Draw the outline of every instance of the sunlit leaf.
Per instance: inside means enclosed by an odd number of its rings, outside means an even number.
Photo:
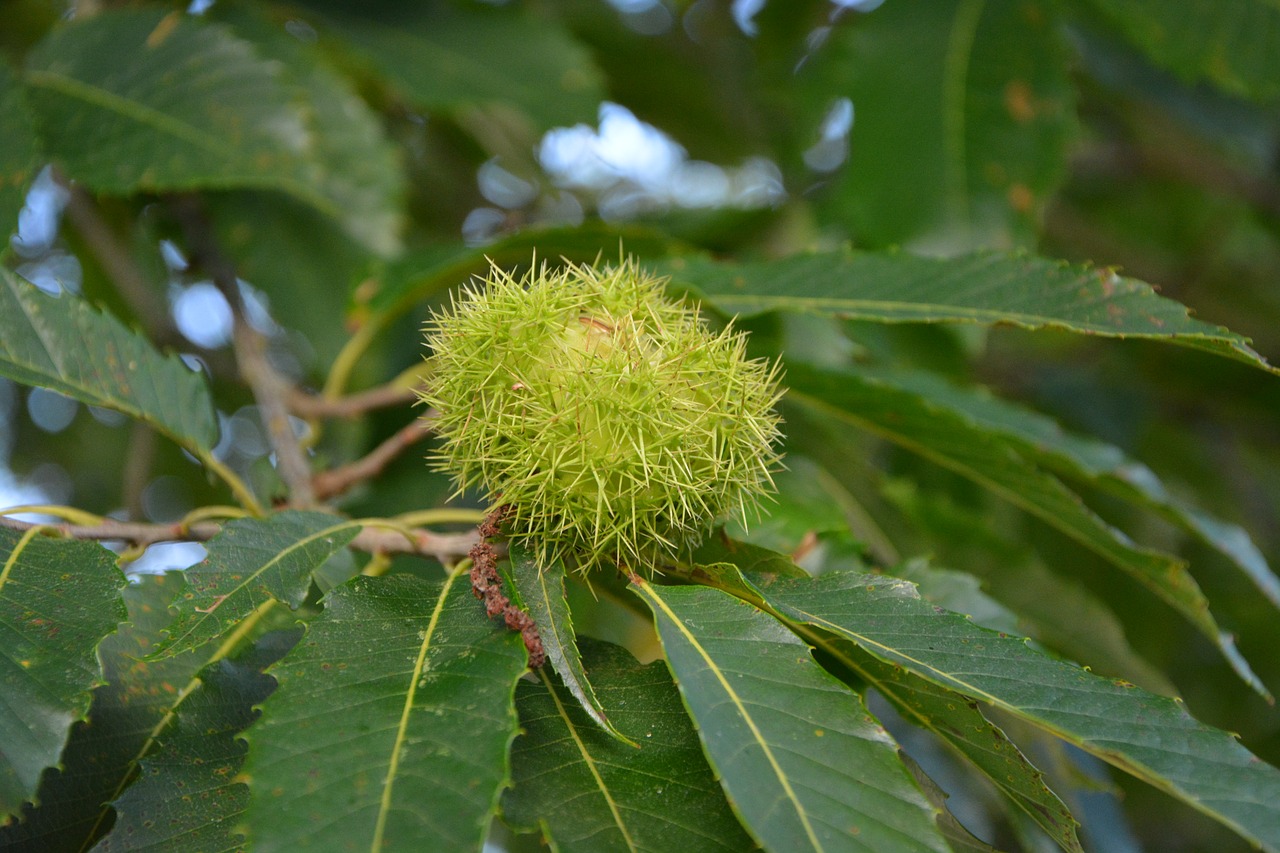
[[[202,662],[192,654],[156,661],[145,660],[171,618],[166,606],[183,584],[179,575],[175,573],[165,576],[147,576],[123,590],[129,622],[103,641],[98,651],[106,684],[94,690],[87,723],[75,726],[58,768],[45,771],[37,795],[39,806],[24,806],[20,822],[0,827],[0,849],[24,853],[87,849],[111,826],[114,816],[109,803],[120,795],[134,775],[143,753],[150,747]]]
[[[896,746],[858,697],[815,663],[807,646],[774,618],[719,591],[703,587],[658,587],[636,578],[632,587],[654,612],[669,667],[696,724],[708,756],[749,832],[768,849],[830,851],[947,850],[934,824],[935,814],[898,759]]]
[[[968,478],[1066,534],[1128,574],[1181,613],[1221,650],[1244,680],[1265,696],[1266,690],[1237,651],[1231,637],[1217,625],[1205,597],[1182,561],[1168,554],[1139,547],[1088,509],[1079,497],[1053,476],[1024,459],[1006,442],[956,415],[857,371],[824,370],[800,364],[788,365],[788,401],[877,434]]]
[[[162,356],[146,339],[72,295],[50,296],[8,270],[0,270],[0,374],[25,384],[49,388],[88,404],[115,410],[148,423],[200,458],[210,458],[219,433],[207,382],[175,356]]]
[[[630,743],[630,739],[615,728],[595,694],[582,663],[565,590],[565,568],[559,559],[549,565],[542,565],[528,549],[513,542],[509,548],[512,565],[511,574],[525,609],[534,620],[550,665],[560,677],[562,684],[596,724],[615,737]]]
[[[237,660],[222,660],[200,672],[199,686],[184,699],[171,726],[158,738],[155,749],[141,762],[140,775],[113,804],[118,814],[110,833],[92,849],[102,852],[143,850],[236,850],[244,841],[232,830],[248,799],[248,787],[235,779],[246,752],[245,742],[237,735],[257,717],[255,709],[274,689],[275,681],[261,672],[289,650],[300,631],[269,633]]]
[[[0,527],[0,697],[0,815],[16,815],[24,801],[34,796],[43,770],[57,764],[74,722],[83,718],[90,703],[90,688],[101,682],[102,674],[95,654],[98,646],[126,616],[120,593],[125,581],[109,551],[93,543],[56,540]]]
[[[399,849],[429,843],[433,850],[478,849],[508,774],[507,751],[517,729],[514,686],[528,664],[519,636],[489,621],[462,574],[454,573],[443,587],[405,574],[382,578],[359,577],[331,592],[297,648],[270,671],[281,685],[263,705],[263,719],[247,733],[251,751],[244,771],[253,795],[244,818],[253,851],[294,850],[308,844],[327,849]]]
[[[920,599],[911,584],[888,577],[835,571],[808,581],[784,579],[760,581],[756,588],[767,604],[787,618],[826,630],[851,641],[874,656],[933,683],[994,706],[1046,730],[1177,797],[1256,842],[1280,850],[1280,771],[1246,751],[1228,733],[1203,725],[1189,716],[1179,701],[1153,695],[1127,682],[1096,676],[1079,667],[1032,651],[1021,638],[992,632]]]
[[[156,655],[170,656],[194,649],[226,635],[254,611],[276,601],[295,609],[301,604],[310,585],[311,573],[358,534],[360,524],[319,512],[285,511],[264,519],[252,518],[236,519],[225,525],[221,532],[207,543],[208,557],[184,572],[188,589],[175,604],[177,615]]]
[[[537,682],[522,681],[516,693],[522,732],[512,751],[512,787],[503,799],[503,817],[517,826],[532,828],[541,824],[559,851],[577,853],[616,850],[745,851],[753,846],[735,817],[702,753],[698,738],[667,671],[660,662],[643,666],[618,646],[584,642],[584,656],[602,703],[621,730],[639,743],[639,748],[624,744],[601,731],[559,679],[542,669]]]
[[[0,60],[0,126],[5,130],[0,136],[0,239],[7,243],[9,235],[16,229],[27,191],[34,177],[39,161],[34,123],[26,102],[25,93],[20,80],[6,62]]]
[[[722,263],[703,258],[679,258],[661,267],[677,286],[690,288],[723,312],[748,316],[771,311],[801,311],[837,317],[885,322],[925,322],[995,324],[1031,329],[1054,329],[1096,336],[1153,340],[1211,352],[1280,374],[1249,346],[1248,339],[1190,317],[1185,306],[1157,295],[1151,286],[1105,269],[1067,264],[1021,254],[983,253],[948,260],[898,252],[839,252],[800,255],[774,261]]]

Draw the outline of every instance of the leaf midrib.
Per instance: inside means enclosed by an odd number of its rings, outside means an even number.
[[[411,675],[395,737],[391,747],[388,769],[384,781],[370,849],[371,853],[381,852],[402,750],[407,734],[407,729],[418,687],[426,662],[426,656],[431,645],[450,592],[463,570],[455,570],[445,581],[435,605],[423,637]]]
[[[617,827],[622,835],[628,850],[635,851],[639,850],[631,836],[610,789],[600,773],[595,761],[580,737],[578,731],[556,691],[553,684],[543,671],[539,669],[538,674],[552,699],[560,716],[576,746],[607,805]]]
[[[814,849],[820,851],[824,849],[817,837],[804,807],[800,802],[768,744],[742,701],[721,670],[702,645],[660,597],[653,593],[648,583],[637,577],[634,582],[636,587],[644,596],[652,601],[681,633],[702,658],[736,708],[740,716],[746,723],[765,756],[788,800],[795,810]]]

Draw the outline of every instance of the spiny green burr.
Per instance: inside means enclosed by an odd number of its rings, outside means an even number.
[[[771,472],[778,466],[779,419],[773,409],[780,395],[778,365],[745,356],[745,334],[733,330],[711,331],[695,309],[665,297],[661,280],[628,261],[615,266],[536,267],[519,279],[494,266],[486,279],[464,288],[448,309],[434,314],[428,324],[429,384],[421,400],[436,410],[434,426],[442,440],[434,465],[451,474],[459,491],[478,486],[492,505],[507,507],[508,531],[546,561],[561,558],[581,571],[609,564],[644,570],[680,556],[702,539],[716,520],[735,513],[745,521],[772,486]]]

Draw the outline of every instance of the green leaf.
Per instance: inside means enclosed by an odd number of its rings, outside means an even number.
[[[113,804],[118,814],[110,833],[92,849],[106,853],[123,850],[236,850],[244,841],[231,831],[250,796],[246,785],[235,780],[247,750],[239,735],[257,716],[254,706],[262,702],[275,687],[275,681],[262,672],[290,649],[301,632],[293,631],[268,633],[240,659],[220,661],[200,672],[199,685],[180,704],[175,722],[158,740],[156,749],[142,761],[140,775]]]
[[[0,270],[0,374],[25,384],[49,388],[87,404],[112,409],[144,421],[208,463],[219,432],[206,380],[175,356],[162,356],[141,336],[72,295],[50,296],[8,270]]]
[[[35,807],[24,806],[21,822],[0,826],[0,849],[14,853],[46,853],[53,850],[86,850],[111,826],[112,810],[109,803],[120,795],[136,770],[140,759],[153,742],[203,662],[194,655],[184,655],[157,662],[145,660],[170,620],[167,604],[183,584],[178,572],[163,576],[146,576],[123,591],[129,622],[103,641],[98,649],[106,684],[94,690],[87,723],[75,726],[57,769],[50,769],[42,776]]]
[[[905,719],[933,733],[956,750],[1047,833],[1064,851],[1083,851],[1076,833],[1077,823],[1068,808],[1045,783],[1041,771],[1031,764],[999,727],[986,718],[976,703],[897,667],[888,665],[855,648],[843,652],[860,676],[890,701]]]
[[[244,821],[254,851],[295,850],[308,843],[328,849],[412,849],[429,839],[433,850],[478,849],[508,775],[507,752],[517,730],[514,688],[528,662],[519,636],[492,623],[472,595],[463,573],[454,573],[442,587],[405,574],[382,578],[359,577],[327,595],[323,614],[311,622],[301,644],[271,671],[281,685],[263,706],[263,719],[249,731],[250,753],[245,772],[253,794]]]
[[[565,687],[593,721],[612,736],[633,747],[635,743],[619,731],[608,718],[588,679],[581,660],[565,590],[565,569],[560,559],[544,567],[528,549],[513,542],[510,547],[511,575],[526,611],[537,625],[547,658]]]
[[[1001,324],[1028,329],[1054,329],[1104,337],[1155,340],[1218,354],[1280,375],[1280,369],[1272,366],[1249,346],[1248,339],[1190,317],[1185,306],[1157,295],[1151,286],[1101,268],[1067,264],[1021,254],[982,253],[953,259],[928,258],[897,252],[840,252],[811,254],[772,261],[730,264],[697,257],[675,259],[662,268],[676,284],[693,290],[722,312],[747,316],[782,310],[891,323],[906,322]]]
[[[1241,677],[1263,696],[1268,693],[1235,648],[1232,638],[1219,628],[1198,585],[1180,559],[1134,545],[1123,533],[1107,525],[1055,477],[1031,464],[1006,442],[956,415],[860,372],[817,369],[803,364],[788,365],[788,400],[818,413],[875,433],[968,478],[1067,535],[1137,580],[1184,616],[1222,651]]]
[[[667,661],[702,738],[705,750],[746,828],[767,849],[797,851],[947,850],[934,824],[935,814],[898,759],[896,746],[858,697],[812,661],[808,647],[776,620],[744,602],[707,587],[657,587],[633,577],[632,588],[654,612]]]
[[[624,648],[588,641],[583,650],[595,684],[617,725],[640,743],[639,750],[604,734],[560,680],[542,669],[538,682],[522,681],[516,691],[522,734],[512,747],[512,786],[503,798],[503,816],[515,826],[532,829],[540,824],[556,849],[568,853],[593,853],[612,850],[697,851],[744,851],[753,846],[729,807],[701,749],[698,738],[665,667],[658,663],[642,666]]]
[[[876,370],[873,375],[876,382],[919,396],[927,405],[954,413],[976,427],[1007,440],[1020,452],[1062,475],[1091,483],[1134,504],[1153,511],[1196,536],[1228,558],[1276,607],[1280,608],[1280,582],[1246,531],[1237,525],[1221,521],[1170,494],[1155,473],[1145,465],[1126,456],[1119,448],[1093,438],[1069,433],[1047,416],[993,396],[981,389],[960,387],[930,373]]]
[[[307,177],[345,213],[340,219],[355,238],[378,253],[386,255],[397,251],[403,224],[402,205],[406,182],[398,158],[398,152],[385,136],[380,119],[357,94],[348,80],[322,63],[314,46],[288,33],[283,22],[271,22],[257,5],[224,2],[214,5],[208,12],[210,19],[232,25],[236,34],[252,43],[258,54],[283,65],[283,81],[305,100],[306,118],[313,135],[313,145],[307,160]]]
[[[987,3],[980,0],[935,0],[926,4],[889,3],[853,23],[834,28],[829,43],[815,53],[812,84],[848,97],[856,111],[849,136],[850,154],[822,206],[849,229],[860,246],[885,246],[910,241],[952,253],[978,245],[1001,247],[1033,244],[1042,210],[1066,171],[1066,155],[1075,126],[1069,57],[1063,45],[1055,2]]]
[[[74,721],[82,719],[90,704],[90,689],[103,679],[96,655],[97,647],[126,616],[120,592],[125,583],[112,553],[94,543],[45,539],[34,530],[24,533],[0,527],[0,696],[0,815],[17,815],[23,802],[35,794],[43,769],[57,765]]]
[[[262,58],[251,45],[222,26],[205,23],[198,17],[156,9],[115,10],[76,20],[53,31],[28,57],[26,79],[46,149],[71,177],[97,192],[116,194],[230,187],[272,189],[292,195],[344,224],[353,235],[384,251],[394,247],[395,234],[382,226],[394,220],[395,205],[381,166],[387,156],[366,111],[357,112],[353,96],[327,76],[300,76],[297,84],[282,64]],[[381,179],[369,187],[354,187],[351,164],[363,157]],[[334,103],[318,107],[306,104],[319,86]],[[345,103],[350,121],[334,118]]]
[[[232,520],[207,545],[207,558],[184,572],[188,588],[176,604],[177,615],[168,631],[168,637],[154,653],[159,657],[173,656],[202,646],[226,635],[256,610],[278,601],[295,610],[303,601],[310,586],[311,573],[354,538],[361,528],[360,524],[320,512],[285,511],[264,519],[248,518]]]
[[[376,20],[343,16],[334,30],[360,50],[361,54],[421,109],[455,112],[486,104],[513,105],[533,120],[536,131],[593,119],[605,95],[599,74],[586,51],[555,21],[517,7],[502,9],[457,5],[403,5]]]
[[[20,212],[24,204],[27,191],[35,175],[40,162],[33,119],[26,102],[24,89],[20,80],[6,62],[0,60],[0,127],[4,127],[4,133],[0,135],[0,242],[0,247],[7,247],[9,237],[16,229]]]
[[[1173,5],[1155,0],[1090,0],[1094,6],[1155,62],[1187,80],[1209,79],[1225,90],[1265,103],[1280,94],[1280,80],[1276,73],[1276,57],[1280,55],[1280,8],[1267,0],[1189,0]]]
[[[1280,850],[1280,771],[1248,752],[1228,733],[1203,725],[1189,716],[1179,701],[1154,695],[1121,680],[1102,678],[1076,666],[1033,651],[1023,639],[982,629],[964,618],[922,601],[911,584],[893,578],[849,572],[834,572],[806,581],[783,579],[753,583],[759,596],[784,617],[826,630],[853,643],[878,658],[943,687],[998,708],[1054,734],[1186,802],[1270,850]]]

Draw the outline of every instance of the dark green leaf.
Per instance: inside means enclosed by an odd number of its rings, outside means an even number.
[[[982,3],[965,0],[935,0],[926,4],[888,3],[864,18],[833,30],[829,43],[815,53],[814,82],[851,99],[856,113],[849,136],[849,161],[828,192],[825,208],[851,231],[859,245],[879,247],[908,241],[953,253],[979,245],[999,247],[1033,244],[1041,212],[1066,169],[1067,144],[1074,131],[1073,99],[1055,2]]]
[[[881,322],[928,322],[998,324],[1030,329],[1054,329],[1105,337],[1147,339],[1198,349],[1235,359],[1280,375],[1280,369],[1271,366],[1249,346],[1248,339],[1190,317],[1184,305],[1158,296],[1149,285],[1102,268],[1066,264],[1021,254],[984,253],[953,259],[930,258],[901,253],[839,252],[796,256],[776,261],[730,264],[697,257],[672,260],[663,269],[678,286],[688,287],[725,313],[749,316],[782,309]]]
[[[264,519],[247,518],[230,521],[207,545],[208,557],[185,572],[188,589],[176,604],[177,615],[156,655],[162,657],[180,654],[223,637],[254,611],[277,601],[295,610],[304,599],[311,583],[311,573],[358,534],[361,525],[321,512],[285,511]]]
[[[1079,667],[1033,651],[1023,639],[982,629],[964,618],[922,601],[911,584],[888,577],[836,571],[808,581],[779,579],[756,586],[759,595],[784,617],[826,630],[854,643],[874,656],[933,683],[1001,709],[1046,730],[1181,799],[1270,850],[1280,850],[1280,771],[1245,750],[1228,733],[1203,725],[1189,716],[1180,702],[1151,694],[1126,682],[1098,677]]]
[[[5,130],[0,136],[0,242],[0,246],[7,246],[9,236],[15,231],[28,188],[34,178],[39,161],[34,124],[25,99],[25,93],[21,82],[6,62],[0,59],[0,126]]]
[[[599,74],[586,51],[553,20],[527,12],[524,8],[495,9],[460,5],[402,5],[395,13],[380,20],[345,18],[337,30],[414,103],[427,110],[454,112],[492,103],[513,105],[531,117],[537,130],[591,120],[604,96]]]
[[[639,750],[602,733],[560,680],[542,669],[538,683],[522,681],[516,693],[522,732],[512,749],[512,787],[503,799],[503,815],[516,826],[533,828],[541,824],[557,849],[566,853],[596,853],[600,851],[744,851],[754,846],[737,821],[703,755],[698,738],[666,669],[659,663],[642,666],[619,646],[584,642],[584,655],[602,702],[619,727],[641,744]]]
[[[385,170],[386,155],[366,112],[352,113],[345,119],[335,120],[334,109],[362,110],[352,94],[328,76],[300,75],[301,87],[288,76],[282,64],[261,58],[251,45],[224,28],[178,12],[148,9],[102,12],[56,29],[28,58],[26,80],[38,97],[31,98],[46,149],[71,177],[98,192],[115,194],[232,187],[273,189],[290,194],[329,215],[378,250],[393,248],[396,234],[382,226],[394,222],[395,208]],[[380,177],[370,188],[352,185],[351,162],[363,157]],[[322,87],[332,104],[308,108],[306,97]]]
[[[83,718],[90,703],[90,689],[103,679],[96,655],[98,646],[126,616],[120,592],[125,582],[112,553],[93,543],[47,539],[32,531],[24,533],[0,527],[0,696],[0,815],[17,815],[23,802],[34,796],[43,770],[57,764],[74,722]]]
[[[120,322],[70,295],[50,296],[11,272],[0,270],[0,374],[25,384],[50,388],[87,404],[115,410],[148,423],[203,460],[212,460],[212,447],[217,441],[218,429],[213,406],[205,380],[175,356],[162,356],[141,336],[124,327]]]
[[[1140,548],[1089,510],[1077,496],[1054,477],[1022,458],[1010,444],[954,414],[857,371],[825,370],[798,364],[788,365],[789,401],[870,431],[970,479],[1069,536],[1139,581],[1178,611],[1219,648],[1244,680],[1265,696],[1267,692],[1235,648],[1232,638],[1219,628],[1200,589],[1182,561],[1165,553]]]
[[[163,731],[171,711],[193,685],[191,678],[204,662],[191,654],[154,662],[144,660],[154,647],[170,619],[167,603],[183,585],[178,573],[165,576],[146,576],[124,590],[129,622],[101,643],[99,653],[106,684],[94,691],[87,724],[75,726],[58,768],[47,771],[41,780],[37,806],[23,808],[22,822],[0,827],[0,848],[15,853],[47,853],[51,851],[88,849],[111,825],[114,816],[109,803],[121,794],[158,732]]]
[[[930,406],[948,410],[981,429],[1010,441],[1019,451],[1066,476],[1090,482],[1137,505],[1156,512],[1196,536],[1228,558],[1275,606],[1280,607],[1280,582],[1246,531],[1236,525],[1221,521],[1170,494],[1156,475],[1146,466],[1126,456],[1119,448],[1099,440],[1067,432],[1048,417],[978,390],[953,385],[930,373],[897,371],[875,371],[875,382],[921,396]]]
[[[271,671],[281,685],[263,707],[263,720],[249,731],[250,753],[245,772],[253,793],[244,822],[255,851],[294,850],[309,843],[325,849],[411,849],[423,844],[439,850],[478,849],[508,774],[507,752],[517,730],[513,690],[528,661],[519,636],[489,621],[462,574],[454,573],[443,587],[405,574],[382,578],[359,577],[327,595],[323,614],[309,624],[308,633],[296,649]]]
[[[636,578],[631,586],[654,612],[668,663],[698,729],[709,758],[748,831],[767,848],[777,850],[947,850],[934,824],[935,814],[898,759],[896,745],[857,696],[813,661],[808,647],[772,617],[717,590],[704,587],[656,587]]]
[[[565,569],[560,559],[545,567],[537,561],[536,556],[520,545],[512,543],[510,547],[511,574],[525,609],[537,624],[547,658],[565,687],[596,724],[615,737],[634,747],[635,743],[621,733],[608,718],[588,679],[581,660],[565,590]]]
[[[1268,0],[1184,0],[1176,5],[1154,0],[1090,0],[1094,5],[1157,63],[1188,80],[1208,79],[1224,89],[1264,103],[1280,94],[1280,78],[1276,73],[1276,57],[1280,55],[1280,9]]]
[[[299,631],[268,633],[239,660],[222,660],[200,672],[199,685],[179,706],[176,721],[159,737],[155,750],[142,761],[140,775],[114,803],[118,818],[110,833],[93,848],[97,851],[241,850],[243,840],[231,831],[248,800],[248,786],[235,780],[247,750],[238,734],[257,717],[254,708],[274,690],[275,682],[262,671],[281,657],[296,641]]]

